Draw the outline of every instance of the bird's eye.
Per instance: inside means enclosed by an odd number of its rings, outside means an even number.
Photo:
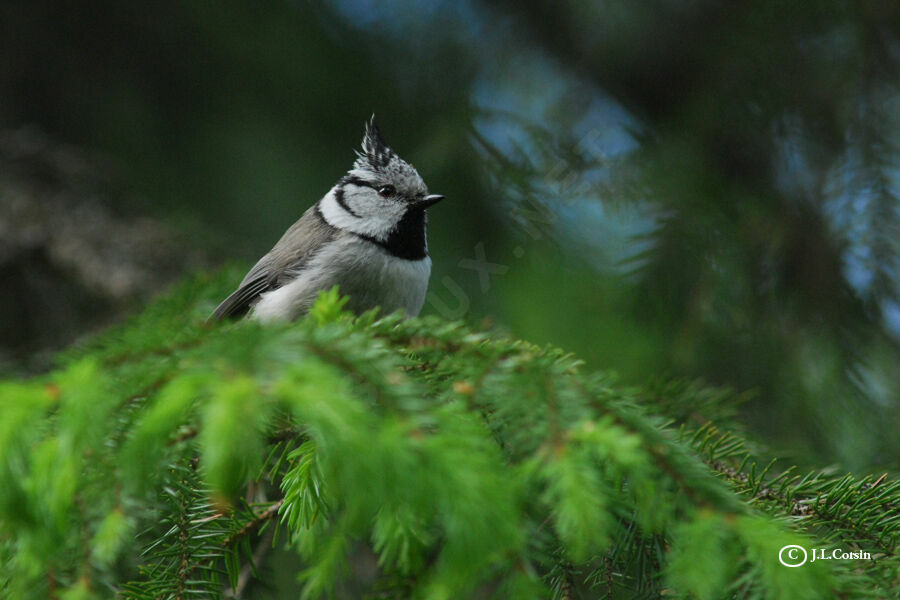
[[[380,187],[377,191],[382,197],[389,198],[395,196],[396,190],[394,186],[390,185],[385,185]]]

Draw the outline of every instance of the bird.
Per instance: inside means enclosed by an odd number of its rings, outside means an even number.
[[[429,193],[426,184],[413,166],[402,159],[386,144],[373,115],[366,123],[362,146],[350,170],[288,229],[270,251],[251,268],[235,291],[222,301],[209,318],[212,322],[244,316],[261,321],[296,320],[307,313],[320,292],[337,285],[342,295],[349,295],[347,308],[358,315],[377,306],[387,314],[401,309],[410,317],[418,316],[424,303],[431,269],[426,237],[427,209],[443,199],[442,195]]]

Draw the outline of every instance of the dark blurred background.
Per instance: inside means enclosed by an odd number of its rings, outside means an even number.
[[[746,2],[658,1],[414,2],[263,0],[122,2],[115,0],[5,1],[0,2],[0,370],[14,374],[46,368],[50,352],[139,307],[182,274],[235,261],[247,267],[350,166],[367,117],[374,112],[388,141],[448,200],[430,211],[430,246],[435,266],[426,311],[574,351],[593,369],[614,370],[626,384],[695,377],[749,394],[740,419],[775,452],[803,462],[862,471],[897,467],[900,447],[900,351],[898,153],[900,149],[900,5],[891,1]]]

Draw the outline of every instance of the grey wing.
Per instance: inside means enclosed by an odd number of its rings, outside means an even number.
[[[271,283],[267,272],[263,272],[248,281],[246,277],[243,283],[218,306],[208,320],[213,321],[219,321],[228,318],[241,316],[247,312],[258,297],[263,293],[271,289]]]
[[[210,322],[232,317],[238,317],[247,313],[263,293],[276,289],[295,278],[298,274],[319,249],[335,238],[339,230],[325,222],[316,205],[306,211],[302,217],[289,228],[268,254],[261,258],[245,277],[237,289],[220,304],[209,318]]]

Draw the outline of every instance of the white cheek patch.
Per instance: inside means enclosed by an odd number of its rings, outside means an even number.
[[[379,202],[374,193],[370,193],[368,188],[349,184],[344,187],[343,201],[352,213],[340,205],[335,195],[336,187],[332,189],[320,202],[319,206],[323,217],[330,225],[343,230],[384,241],[403,216],[406,207],[399,202]]]
[[[359,219],[352,215],[339,205],[335,196],[335,192],[336,188],[332,188],[319,202],[319,206],[323,217],[327,223],[339,229],[350,230],[355,222]]]

